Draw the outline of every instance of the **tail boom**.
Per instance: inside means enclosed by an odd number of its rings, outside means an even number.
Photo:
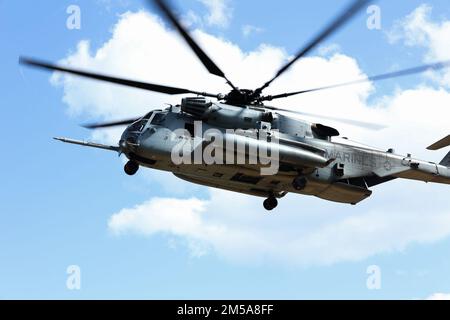
[[[420,161],[411,162],[410,167],[404,171],[396,174],[395,176],[399,178],[418,180],[426,182],[438,183],[445,184],[450,184],[450,168],[442,165],[428,162]]]
[[[441,161],[439,164],[417,160],[410,159],[409,161],[401,163],[407,167],[399,171],[395,176],[402,178],[418,180],[437,183],[450,184],[450,151]],[[446,147],[450,146],[450,135],[447,135],[446,137],[438,141],[431,145],[426,149],[430,150],[439,150]]]

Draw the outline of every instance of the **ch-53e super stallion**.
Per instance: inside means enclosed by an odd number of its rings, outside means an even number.
[[[223,78],[232,89],[228,94],[214,94],[114,77],[75,69],[28,58],[20,58],[20,63],[52,71],[56,71],[141,89],[173,95],[182,94],[192,94],[196,96],[183,98],[181,104],[160,110],[153,110],[141,118],[104,123],[91,124],[86,127],[93,129],[127,125],[118,144],[113,146],[64,138],[55,138],[64,142],[119,152],[129,159],[124,168],[127,175],[134,175],[140,166],[172,172],[179,178],[198,184],[266,198],[263,204],[268,211],[277,207],[278,200],[289,192],[306,195],[310,195],[335,202],[356,204],[371,195],[371,187],[399,178],[450,184],[450,152],[439,164],[397,154],[391,149],[385,151],[363,145],[340,137],[337,129],[318,123],[313,123],[291,116],[286,112],[293,112],[305,116],[310,114],[268,106],[265,102],[281,98],[368,81],[375,81],[449,67],[450,62],[440,62],[335,85],[274,95],[263,95],[263,91],[297,61],[309,53],[370,3],[366,0],[354,1],[303,48],[267,82],[259,88],[252,90],[238,88],[227,78],[222,70],[211,60],[179,22],[167,2],[162,0],[152,1],[166,20],[177,30],[210,73]],[[428,147],[433,151],[450,145],[450,135]],[[374,129],[373,124],[352,120],[322,117]],[[216,160],[223,151],[222,161],[207,161],[203,153],[208,147]],[[179,156],[194,160],[196,154],[201,156],[200,162],[179,161]],[[269,174],[263,172],[273,165],[270,161],[278,163],[275,170]],[[233,156],[247,161],[225,161]],[[222,136],[211,150],[209,142],[218,141],[218,133]],[[207,137],[212,130],[215,138]],[[251,162],[256,154],[259,161]]]

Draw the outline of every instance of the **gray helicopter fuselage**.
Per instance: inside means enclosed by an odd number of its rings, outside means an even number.
[[[183,99],[181,105],[164,110],[154,111],[139,119],[127,119],[84,125],[90,129],[110,128],[116,126],[129,125],[123,134],[118,146],[114,146],[59,137],[54,139],[68,143],[114,151],[124,154],[130,159],[124,166],[125,174],[135,175],[141,166],[173,172],[177,177],[198,184],[259,196],[266,197],[263,203],[264,209],[273,210],[278,204],[277,199],[289,192],[315,196],[336,202],[356,204],[371,195],[370,187],[398,178],[450,184],[450,153],[438,164],[395,154],[393,150],[385,151],[363,145],[344,139],[338,139],[339,133],[336,129],[320,124],[304,121],[284,115],[291,110],[265,106],[263,102],[366,82],[372,82],[401,77],[450,67],[449,60],[349,81],[289,92],[267,95],[263,92],[298,61],[308,55],[368,5],[371,0],[353,0],[350,6],[338,15],[294,56],[283,64],[273,77],[257,88],[240,88],[230,81],[224,72],[203,50],[176,16],[166,0],[154,0],[156,7],[167,21],[181,36],[210,74],[221,77],[231,89],[228,93],[214,93],[127,79],[51,63],[33,58],[19,57],[19,63],[48,71],[56,71],[81,77],[168,95],[192,94],[197,96]],[[379,125],[359,121],[322,116],[322,118],[335,120],[369,128]],[[450,146],[450,135],[428,147],[432,151]],[[215,102],[207,101],[205,97],[212,98]],[[194,80],[198,75],[191,75]],[[301,112],[294,113],[308,115]]]
[[[334,133],[331,128],[311,123],[271,111],[259,106],[238,107],[217,103],[209,103],[207,108],[192,109],[185,105],[152,112],[147,116],[128,127],[123,134],[120,143],[121,151],[130,159],[145,167],[173,172],[177,177],[193,183],[264,197],[270,196],[281,197],[290,192],[315,196],[331,201],[355,204],[370,196],[372,191],[368,188],[398,178],[402,178],[450,184],[450,170],[447,166],[395,154],[392,150],[385,151],[370,147],[342,138],[326,136],[329,132]],[[277,171],[269,175],[261,175],[261,169],[268,166],[258,163],[173,163],[173,150],[184,143],[189,143],[187,150],[192,156],[198,148],[203,150],[210,141],[205,141],[205,133],[212,130],[222,133],[224,139],[243,140],[248,149],[254,150],[268,144],[278,143],[279,161]],[[263,131],[274,139],[270,142],[257,140],[251,133],[256,130]],[[293,179],[300,176],[306,178],[307,184],[301,188],[294,188]],[[194,123],[201,120],[201,132],[193,132]],[[239,134],[230,134],[229,129],[241,129]],[[179,135],[180,128],[186,131],[192,136]],[[199,136],[199,140],[194,138],[194,134]]]

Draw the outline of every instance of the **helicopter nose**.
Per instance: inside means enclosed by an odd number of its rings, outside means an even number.
[[[119,142],[119,146],[122,152],[126,151],[128,148],[126,141],[123,139],[122,138]]]
[[[119,146],[120,146],[122,152],[127,153],[131,152],[135,152],[136,150],[139,146],[139,133],[135,132],[130,132],[129,130],[125,130],[119,142]]]

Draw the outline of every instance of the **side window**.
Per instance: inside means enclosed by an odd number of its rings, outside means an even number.
[[[151,124],[155,124],[157,125],[163,123],[165,119],[165,114],[160,113],[156,113],[158,114],[155,114],[151,122]]]

